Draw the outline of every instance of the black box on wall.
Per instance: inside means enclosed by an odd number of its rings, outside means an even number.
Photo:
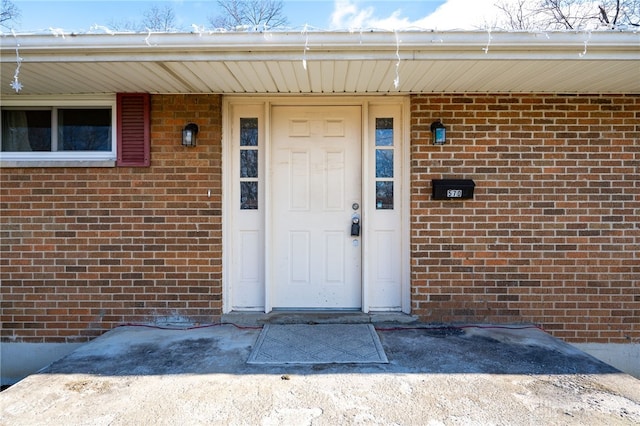
[[[432,179],[432,199],[439,200],[473,199],[475,185],[474,181],[470,179]]]

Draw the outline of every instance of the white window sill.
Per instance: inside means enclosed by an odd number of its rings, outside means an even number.
[[[112,159],[103,159],[105,160],[95,159],[73,160],[74,159],[62,160],[38,160],[32,159],[28,160],[22,159],[0,159],[0,168],[33,168],[56,167],[76,167],[80,168],[99,167],[116,167],[116,161]]]

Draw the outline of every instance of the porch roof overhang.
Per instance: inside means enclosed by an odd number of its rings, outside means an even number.
[[[640,93],[640,32],[450,32],[404,31],[400,32],[362,31],[358,32],[312,32],[115,34],[47,35],[3,35],[0,48],[0,93],[3,98],[30,95],[109,94],[120,92],[255,94],[367,94],[503,92],[574,93]],[[17,95],[15,88],[16,80],[23,87]]]

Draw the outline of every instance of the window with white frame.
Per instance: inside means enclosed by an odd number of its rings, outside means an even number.
[[[98,107],[88,108],[60,108],[56,107],[42,108],[31,108],[10,107],[2,109],[2,152],[40,152],[113,151],[112,122],[112,113],[111,108],[102,108]]]
[[[67,162],[96,160],[115,162],[117,154],[115,129],[116,121],[116,105],[115,96],[107,98],[97,99],[62,100],[58,101],[44,99],[8,101],[0,108],[0,157],[3,162],[50,162],[63,161]]]

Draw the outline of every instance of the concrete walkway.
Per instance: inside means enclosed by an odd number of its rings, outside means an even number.
[[[190,329],[170,330],[138,326],[119,327],[83,346],[68,356],[0,393],[1,425],[135,425],[142,424],[177,425],[218,424],[275,425],[400,424],[404,425],[489,424],[529,425],[552,424],[640,424],[640,381],[615,369],[535,328],[512,328],[481,326],[432,328],[421,325],[377,324],[376,329],[390,363],[386,364],[283,365],[279,366],[248,365],[246,361],[260,332],[260,328],[219,325]]]

